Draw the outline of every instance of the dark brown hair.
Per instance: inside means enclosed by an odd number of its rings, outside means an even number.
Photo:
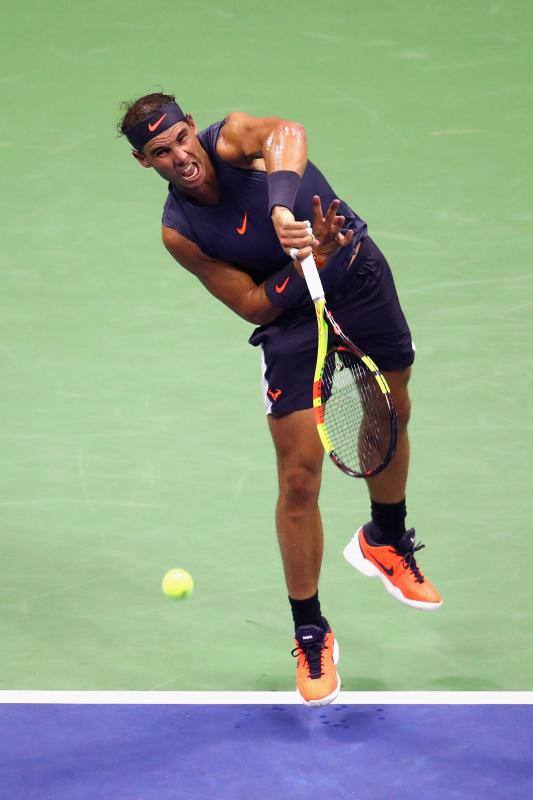
[[[146,95],[134,101],[126,101],[121,104],[121,109],[126,111],[123,117],[117,124],[117,130],[120,135],[124,135],[138,123],[160,108],[175,100],[174,96],[158,92]]]

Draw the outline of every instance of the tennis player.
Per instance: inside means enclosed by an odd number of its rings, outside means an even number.
[[[199,279],[206,289],[241,317],[257,326],[249,340],[262,351],[264,406],[276,451],[279,482],[276,524],[295,630],[298,693],[305,704],[322,706],[336,698],[341,683],[336,668],[339,650],[332,630],[321,610],[317,589],[324,541],[318,502],[323,455],[312,412],[312,386],[317,344],[314,312],[299,262],[313,251],[326,293],[327,302],[342,330],[381,367],[391,388],[399,425],[397,450],[391,464],[381,473],[367,480],[370,497],[370,521],[357,528],[344,553],[365,574],[377,574],[393,597],[414,608],[430,610],[440,607],[442,598],[417,565],[414,528],[406,530],[406,485],[409,457],[408,424],[410,409],[408,385],[414,353],[410,332],[399,302],[388,262],[367,233],[367,224],[344,202],[339,200],[324,176],[307,157],[306,133],[302,125],[275,117],[257,118],[237,111],[199,132],[192,117],[183,112],[173,96],[156,92],[127,104],[118,130],[128,138],[139,165],[154,169],[169,185],[162,218],[162,241],[175,260]],[[295,261],[288,255],[293,248],[298,252]],[[305,220],[312,222],[311,235]]]

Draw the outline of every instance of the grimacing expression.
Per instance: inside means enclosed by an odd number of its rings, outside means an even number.
[[[207,175],[208,158],[197,136],[197,130],[192,118],[188,116],[188,122],[181,121],[152,139],[144,146],[143,153],[138,153],[134,150],[134,155],[141,164],[146,167],[153,167],[162,178],[171,183],[178,189],[184,191],[193,191],[199,188],[205,182]]]

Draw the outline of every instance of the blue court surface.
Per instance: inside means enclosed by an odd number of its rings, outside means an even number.
[[[53,704],[11,703],[0,706],[0,795],[3,800],[161,800],[176,798],[183,800],[278,798],[282,800],[308,800],[312,797],[373,799],[485,800],[533,798],[533,705],[422,705],[340,703],[321,709],[285,704],[164,704]]]

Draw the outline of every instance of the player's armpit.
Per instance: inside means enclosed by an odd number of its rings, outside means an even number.
[[[258,286],[249,275],[227,263],[207,256],[195,243],[180,234],[174,229],[162,225],[162,236],[164,245],[178,263],[195,275],[212,294],[237,314],[252,324],[261,325],[271,322],[279,315],[281,310],[270,303],[265,291],[264,284]]]

